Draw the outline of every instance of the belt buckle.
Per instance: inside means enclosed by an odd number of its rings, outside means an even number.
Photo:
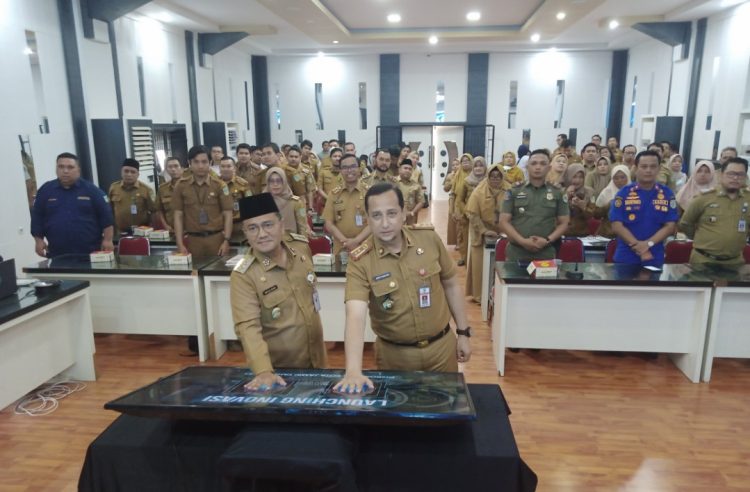
[[[416,345],[419,348],[423,348],[429,345],[431,341],[427,340],[421,340],[417,342]]]

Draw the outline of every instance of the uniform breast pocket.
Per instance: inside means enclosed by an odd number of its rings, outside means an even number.
[[[726,219],[725,214],[723,214],[719,208],[708,208],[703,218],[703,222],[710,224],[718,223],[723,221],[723,219]]]
[[[80,212],[81,211],[88,211],[92,209],[92,202],[90,198],[88,197],[79,197],[77,201],[77,206]]]
[[[413,280],[416,287],[418,289],[422,287],[427,287],[434,288],[440,280],[439,275],[442,270],[438,261],[436,261],[424,266],[418,265],[413,271]]]
[[[291,314],[285,312],[291,309],[294,303],[293,298],[289,289],[276,285],[269,285],[266,290],[261,290],[261,325],[277,323],[286,316],[288,320]]]
[[[217,193],[213,192],[210,192],[207,196],[205,202],[208,205],[216,205],[219,203],[219,199]]]
[[[514,208],[517,210],[522,208],[527,210],[528,206],[528,202],[529,203],[527,198],[523,198],[519,199],[517,197],[514,201]]]
[[[122,200],[122,195],[118,193],[114,193],[110,198],[111,202],[115,204],[119,204]]]
[[[394,305],[398,300],[399,284],[397,280],[389,278],[378,281],[372,284],[372,290],[377,309],[383,312],[387,312],[393,309]]]

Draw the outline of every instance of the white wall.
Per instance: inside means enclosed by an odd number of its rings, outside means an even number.
[[[605,121],[612,61],[612,52],[597,52],[494,53],[490,55],[489,66],[488,106],[487,122],[496,125],[495,160],[499,160],[503,152],[510,150],[515,152],[521,143],[523,129],[531,129],[531,148],[555,148],[556,134],[567,133],[570,128],[577,128],[577,148],[588,142],[591,134],[606,134]],[[565,80],[563,115],[560,128],[554,128],[554,115],[557,80]],[[515,129],[508,129],[510,83],[513,79],[518,82],[518,103]]]
[[[733,146],[747,149],[750,145],[750,139],[741,140],[741,112],[745,113],[744,118],[750,118],[750,43],[747,38],[747,30],[750,23],[750,3],[745,3],[709,18],[708,22],[698,101],[696,109],[696,122],[693,140],[692,162],[699,157],[711,157],[715,130],[721,130],[719,149],[726,146]],[[712,125],[710,130],[706,130],[706,119],[709,109],[709,101],[712,91],[714,96]],[[717,83],[712,83],[714,57],[719,57],[720,62]]]
[[[346,130],[347,140],[355,142],[359,154],[372,152],[375,147],[376,128],[380,122],[379,107],[379,55],[363,55],[359,56],[268,57],[269,109],[271,116],[271,139],[279,144],[295,142],[295,130],[303,130],[303,137],[313,142],[315,151],[320,151],[320,142],[324,139],[336,138],[339,130]],[[367,83],[367,129],[361,131],[359,123],[359,82]],[[324,130],[316,130],[314,86],[317,82],[322,83],[322,102]],[[277,128],[275,117],[276,105],[275,94],[278,86],[281,115],[281,130]]]
[[[400,119],[402,123],[419,122],[435,122],[436,104],[436,93],[439,81],[444,82],[445,98],[445,122],[465,121],[467,108],[468,62],[468,54],[405,54],[400,56]]]
[[[0,73],[0,87],[3,95],[0,99],[0,147],[7,150],[2,180],[0,184],[1,207],[3,211],[0,215],[0,254],[6,258],[15,258],[18,268],[35,261],[34,244],[30,234],[30,215],[28,210],[18,135],[29,136],[39,185],[55,176],[55,156],[63,151],[75,151],[56,0],[41,0],[30,2],[23,0],[4,0],[0,19],[0,44],[3,48],[3,69]],[[22,52],[26,46],[25,29],[36,33],[45,97],[46,112],[49,119],[50,133],[43,135],[39,133],[33,80],[28,56]]]
[[[255,144],[255,131],[251,61],[251,56],[235,48],[230,47],[213,56],[213,69],[197,69],[201,71],[213,71],[213,78],[215,83],[216,105],[216,121],[233,122],[238,123],[240,128],[240,142]],[[201,121],[213,121],[213,99],[210,100],[210,113],[201,116]],[[247,112],[245,102],[245,82],[247,82],[248,90],[248,103],[250,119],[250,127],[247,126]],[[206,90],[203,94],[208,94],[212,91]]]

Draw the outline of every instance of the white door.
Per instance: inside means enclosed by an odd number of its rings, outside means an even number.
[[[443,182],[449,170],[451,160],[458,157],[463,151],[463,127],[459,126],[433,126],[433,156],[432,160],[433,164],[431,176],[432,181],[431,196],[432,200],[448,200],[448,193],[443,190]]]
[[[427,193],[430,194],[431,190],[432,181],[430,161],[431,151],[433,144],[433,126],[420,126],[418,127],[404,127],[402,130],[402,140],[412,148],[412,151],[418,152],[420,158],[417,164],[423,175],[423,182]]]

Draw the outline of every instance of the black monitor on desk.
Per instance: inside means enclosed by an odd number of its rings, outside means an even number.
[[[17,289],[15,262],[14,259],[3,261],[1,256],[0,259],[0,299],[11,296],[16,293]]]

